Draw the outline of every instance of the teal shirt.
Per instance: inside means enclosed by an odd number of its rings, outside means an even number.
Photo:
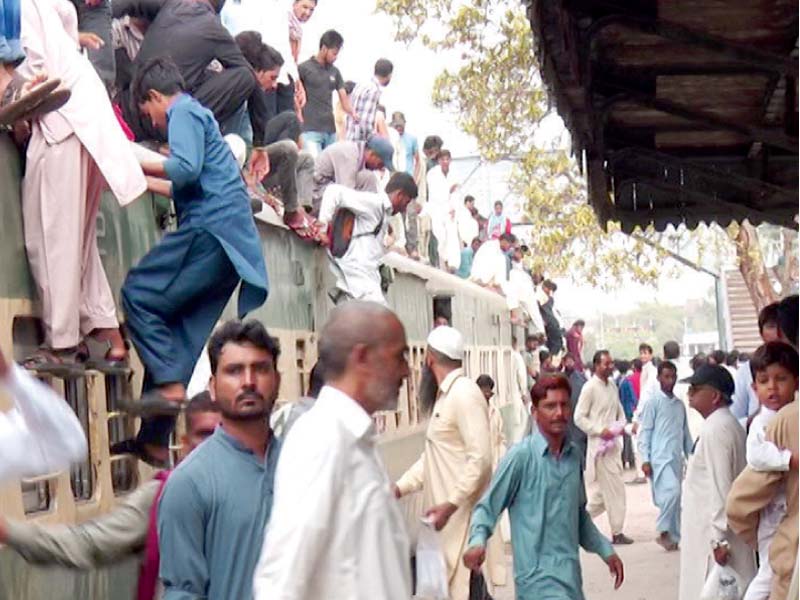
[[[693,442],[688,424],[687,410],[682,400],[673,395],[669,396],[661,390],[657,390],[645,405],[640,418],[639,439],[639,448],[643,462],[648,463],[657,468],[669,463],[673,463],[682,469],[684,458],[689,456],[692,452]]]
[[[163,600],[240,600],[253,598],[252,586],[255,567],[261,552],[265,528],[272,509],[274,476],[280,451],[280,441],[272,436],[265,461],[261,461],[250,451],[219,427],[213,435],[190,454],[171,475],[166,484],[159,504],[158,523],[160,558],[160,578],[164,585]]]
[[[525,438],[510,449],[498,467],[489,488],[473,510],[468,546],[485,545],[501,513],[507,508],[510,516],[516,593],[517,600],[583,600],[579,546],[606,559],[615,553],[611,544],[597,529],[585,508],[586,502],[580,454],[568,440],[559,459],[551,455],[546,439],[538,432]]]
[[[472,248],[469,246],[461,250],[461,259],[460,266],[456,274],[458,276],[464,279],[468,279],[470,276],[475,253]]]

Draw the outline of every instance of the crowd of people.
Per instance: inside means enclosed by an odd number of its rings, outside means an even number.
[[[107,187],[123,207],[149,189],[172,198],[179,223],[129,271],[121,292],[128,333],[145,368],[143,397],[126,408],[143,417],[138,436],[114,447],[156,464],[166,463],[177,414],[186,413],[185,458],[177,469],[162,472],[99,520],[55,528],[0,519],[0,539],[32,562],[92,568],[144,550],[137,598],[411,598],[411,545],[397,499],[422,492],[425,526],[438,531],[449,596],[455,600],[505,580],[501,542],[512,541],[517,597],[583,598],[579,546],[603,558],[619,588],[625,575],[614,546],[634,543],[625,532],[624,439],[634,452],[625,458],[650,483],[659,513],[656,541],[667,551],[681,551],[680,599],[696,600],[714,565],[731,567],[748,599],[785,600],[797,554],[797,296],[763,310],[758,323],[765,344],[748,358],[717,353],[692,360],[692,373],[680,374],[678,343],[664,343],[662,361],[643,343],[637,364],[618,363],[603,349],[584,365],[583,320],[564,331],[555,303],[556,283],[525,269],[526,247],[518,242],[501,202],[484,218],[469,195],[461,200],[449,153],[439,136],[428,136],[420,149],[401,112],[387,121],[380,94],[392,79],[393,63],[379,58],[370,81],[348,84],[334,64],[345,41],[333,28],[325,33],[309,59],[303,61],[303,23],[313,16],[316,0],[243,0],[3,0],[0,22],[0,124],[26,154],[22,199],[26,250],[41,304],[45,342],[22,363],[30,370],[68,376],[88,367],[110,372],[127,367],[129,350],[98,252],[95,229],[101,194]],[[504,294],[514,323],[527,326],[523,350],[514,342],[511,411],[502,411],[490,376],[466,377],[464,338],[445,321],[429,333],[419,404],[430,417],[423,454],[396,482],[390,482],[376,445],[373,414],[396,409],[400,389],[410,372],[404,326],[387,307],[379,263],[390,248]],[[302,239],[326,246],[337,285],[329,294],[336,307],[320,333],[316,382],[308,396],[280,415],[280,437],[269,422],[280,387],[279,346],[259,322],[240,320],[268,299],[269,281],[253,213],[267,205]],[[0,356],[0,377],[15,398],[15,409],[0,421],[3,480],[51,472],[84,458],[87,444],[79,423],[66,404]],[[205,347],[212,370],[208,393],[187,400],[187,384]],[[239,319],[214,328],[237,287]],[[698,437],[691,432],[685,399],[705,420]],[[613,536],[606,540],[592,520],[606,511]]]
[[[593,357],[589,380],[578,366],[581,351],[565,354],[555,375],[571,384],[573,443],[585,453],[586,510],[592,517],[607,511],[613,544],[634,543],[623,531],[626,508],[626,484],[650,483],[653,502],[659,511],[655,541],[668,552],[681,550],[680,600],[699,598],[716,565],[729,567],[735,575],[738,596],[749,600],[786,599],[797,555],[797,418],[798,364],[797,341],[798,297],[794,295],[764,308],[758,316],[759,330],[764,343],[751,356],[721,351],[693,356],[684,369],[678,342],[666,341],[660,360],[648,343],[640,344],[638,359],[614,361],[609,352],[600,350]],[[545,367],[551,356],[544,350],[536,369],[528,369],[534,381],[551,379],[554,374]],[[530,365],[541,340],[530,336],[519,361]],[[698,431],[692,431],[688,406],[704,419]],[[623,480],[625,463],[640,474],[628,481]],[[580,336],[567,336],[568,347],[580,348]]]

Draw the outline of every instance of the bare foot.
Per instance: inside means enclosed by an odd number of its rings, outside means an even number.
[[[105,356],[106,360],[117,361],[123,361],[128,359],[128,351],[123,336],[118,328],[96,328],[88,335],[92,338],[100,342],[104,342],[108,344],[109,348]]]

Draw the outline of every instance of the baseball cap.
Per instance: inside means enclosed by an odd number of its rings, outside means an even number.
[[[463,337],[459,331],[451,327],[442,325],[436,328],[430,333],[427,339],[427,345],[438,352],[453,360],[463,360],[464,354],[464,342]]]
[[[366,146],[369,149],[375,152],[381,159],[385,168],[392,172],[394,171],[393,158],[394,151],[390,142],[385,138],[378,136],[373,136],[367,141]]]
[[[716,389],[728,398],[731,398],[735,389],[735,385],[732,377],[728,370],[721,366],[717,365],[703,365],[698,368],[692,376],[681,380],[681,383],[687,383],[695,386],[704,385],[712,387]]]

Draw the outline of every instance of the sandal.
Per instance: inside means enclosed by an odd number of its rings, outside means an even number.
[[[125,454],[134,456],[140,460],[156,468],[170,468],[169,460],[165,461],[148,452],[147,446],[135,439],[128,439],[111,445],[110,450],[110,455],[121,455]]]
[[[68,90],[55,90],[60,84],[60,79],[52,79],[40,84],[27,93],[23,95],[22,88],[25,82],[21,77],[15,75],[9,83],[0,102],[0,126],[9,126],[18,121],[33,119],[58,109],[68,101],[72,93]]]
[[[298,209],[294,214],[294,218],[287,220],[284,214],[284,224],[302,239],[311,241],[320,242],[321,225],[318,221],[309,215],[303,209]]]
[[[48,348],[41,347],[32,354],[27,357],[20,363],[23,368],[38,373],[45,374],[64,379],[81,377],[85,376],[85,369],[76,359],[78,352],[74,349],[56,351]]]
[[[89,347],[84,340],[77,346],[76,360],[81,363],[88,370],[98,371],[106,375],[117,376],[128,376],[132,371],[128,361],[127,351],[124,356],[114,356],[114,349],[110,347],[103,359],[92,357]]]

